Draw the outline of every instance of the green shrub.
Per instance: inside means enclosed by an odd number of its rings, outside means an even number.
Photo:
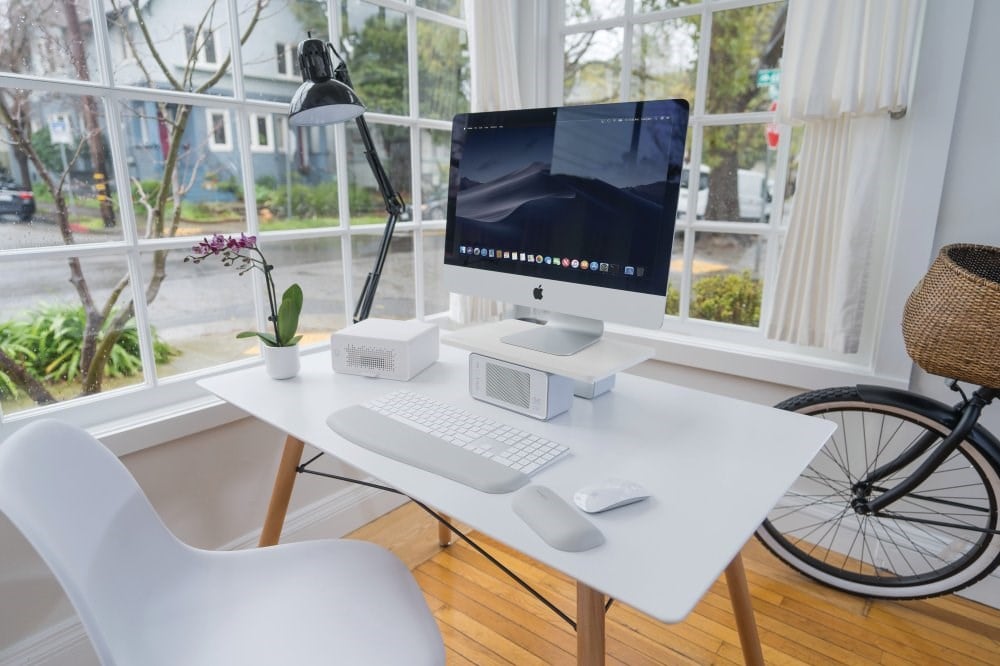
[[[255,183],[258,188],[263,188],[271,190],[277,189],[278,185],[276,177],[269,175],[263,175],[258,178]]]
[[[737,273],[704,277],[696,280],[693,285],[689,316],[693,318],[749,326],[759,325],[762,293],[762,282],[748,271]],[[679,291],[671,285],[668,289],[666,310],[667,314],[675,315],[679,313]]]
[[[244,201],[242,184],[237,180],[235,176],[231,176],[227,179],[219,182],[217,186],[218,191],[232,194],[238,201]]]
[[[313,186],[296,183],[291,186],[291,216],[301,218],[336,217],[338,210],[338,201],[337,186],[335,182],[331,182]],[[275,214],[281,216],[286,215],[289,193],[287,187],[280,187],[271,191],[266,191],[269,197],[269,201],[262,201],[262,192],[258,192],[257,200],[258,206],[267,206]]]
[[[131,186],[131,191],[132,201],[137,204],[141,200],[140,191],[146,195],[147,200],[151,204],[155,203],[160,187],[160,181],[153,179],[141,180],[138,186],[134,181]]]
[[[41,381],[50,383],[71,382],[80,379],[80,361],[86,323],[86,317],[82,306],[44,305],[30,311],[20,318],[0,323],[0,350],[24,367],[30,375]],[[126,326],[113,347],[105,367],[105,376],[114,377],[132,376],[142,371],[138,332],[132,320]],[[153,351],[155,363],[164,363],[180,353],[154,333]],[[21,392],[11,378],[0,370],[0,397],[18,398]]]

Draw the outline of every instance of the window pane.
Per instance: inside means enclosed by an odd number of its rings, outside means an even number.
[[[233,111],[214,109],[184,104],[167,104],[135,101],[122,103],[121,110],[125,128],[125,147],[132,184],[131,190],[140,238],[153,238],[235,232],[246,229],[241,163],[233,129]],[[165,188],[166,196],[159,195]]]
[[[437,130],[421,130],[421,176],[422,220],[444,220],[447,212],[447,184],[450,154],[451,132]]]
[[[347,130],[347,152],[350,192],[351,225],[382,224],[386,219],[385,202],[364,153],[364,148],[358,130],[352,126]],[[372,139],[390,183],[407,203],[411,202],[410,129],[405,127],[380,124],[370,124]]]
[[[425,316],[448,311],[450,298],[448,291],[444,288],[442,273],[444,250],[444,229],[439,229],[423,231],[424,301]]]
[[[684,231],[677,231],[674,235],[668,279],[667,298],[665,313],[669,315],[677,316],[679,312],[682,277],[684,269]]]
[[[407,54],[406,19],[404,14],[357,0],[349,0],[343,5],[342,26],[344,33],[343,42],[340,52],[347,59],[353,87],[370,111],[402,115],[408,115],[409,95],[407,68]]]
[[[773,189],[773,161],[766,146],[765,124],[747,124],[743,125],[710,126],[704,128],[704,149],[701,173],[708,176],[708,190],[704,198],[706,206],[703,216],[710,220],[767,222],[770,215],[770,193]]]
[[[619,98],[621,75],[621,57],[624,35],[622,27],[612,29],[566,35],[564,42],[564,100],[567,104],[590,103],[613,101]]]
[[[0,43],[0,71],[31,75],[66,78],[76,80],[98,80],[98,70],[91,71],[89,62],[94,62],[93,40],[85,37],[82,31],[85,27],[90,32],[86,22],[90,17],[90,3],[85,0],[68,0],[53,8],[52,3],[23,1],[17,2],[4,2],[0,11],[0,34],[4,35]],[[66,17],[55,21],[51,19],[54,12]]]
[[[393,319],[408,319],[415,317],[415,295],[413,277],[414,261],[412,231],[397,230],[393,236],[369,316]],[[352,278],[355,299],[359,298],[367,275],[372,270],[377,252],[382,238],[382,234],[360,234],[351,237],[353,257]],[[355,303],[350,308],[353,314]]]
[[[163,88],[230,96],[233,91],[230,63],[230,27],[232,23],[228,14],[228,3],[220,0],[191,0],[185,3],[183,11],[177,11],[175,5],[152,2],[141,3],[138,15],[127,0],[106,0],[108,8],[116,10],[108,13],[108,29],[114,69],[113,74],[116,84],[152,88]],[[267,3],[262,0],[238,0],[240,25],[251,25],[251,16],[260,14]]]
[[[418,39],[418,77],[420,94],[419,115],[425,117],[450,120],[455,114],[468,111],[470,92],[468,47],[465,31],[420,19],[417,23]]]
[[[157,375],[163,377],[198,370],[217,364],[251,358],[256,354],[257,344],[254,339],[235,339],[236,333],[245,330],[256,329],[252,278],[248,275],[240,276],[235,267],[225,267],[218,258],[208,258],[198,264],[183,261],[189,253],[181,250],[142,253],[142,268],[145,280],[154,279],[158,273],[164,272],[170,277],[162,281],[157,297],[148,307],[150,323],[158,336],[180,352],[177,356],[157,362]]]
[[[344,280],[340,238],[317,238],[304,240],[273,242],[264,237],[262,243],[268,259],[275,267],[275,282],[279,294],[293,283],[299,284],[303,291],[303,307],[298,331],[303,337],[300,344],[305,345],[327,342],[331,333],[344,327],[348,322],[344,300]]]
[[[457,17],[464,17],[464,0],[416,0],[416,6],[423,7],[435,11]]]
[[[636,25],[633,32],[631,88],[631,98],[635,100],[679,97],[692,101],[695,93],[700,16],[695,16],[655,23]]]
[[[297,0],[270,0],[266,5],[266,10],[260,14],[257,23],[242,46],[242,51],[245,93],[248,98],[288,102],[301,82],[296,56],[297,45],[310,31],[313,36],[326,41],[327,28],[326,3],[308,2]],[[254,16],[253,11],[242,11],[240,15],[241,30],[245,32]],[[253,0],[237,0],[240,6],[252,7]]]
[[[0,399],[6,414],[36,406],[36,401],[59,401],[143,382],[137,335],[131,313],[132,293],[125,257],[112,255],[69,259],[0,260],[0,325],[0,352],[4,357],[0,367]],[[84,298],[92,299],[95,308],[89,328],[84,307]],[[111,332],[119,332],[121,337],[102,355],[102,344],[111,340]],[[94,383],[85,391],[85,378],[90,370]],[[31,378],[28,385],[17,377],[21,372]],[[107,359],[103,364],[97,360],[103,356]]]
[[[271,115],[274,132],[274,150],[254,150],[253,157],[256,202],[260,230],[267,231],[339,226],[337,181],[334,168],[334,133],[332,127],[312,128],[290,128],[283,113]],[[310,135],[316,148],[314,155],[309,152]]]
[[[768,110],[774,90],[769,85],[757,86],[759,70],[778,68],[782,52],[785,8],[787,4],[783,2],[716,12],[712,16],[712,35],[710,49],[706,113],[731,113]]]
[[[623,15],[625,4],[624,0],[564,0],[565,22],[569,25],[595,20],[614,17]]]
[[[120,241],[122,236],[102,101],[92,97],[5,88],[0,90],[0,96],[7,109],[18,109],[20,113],[10,115],[10,122],[0,121],[0,133],[5,137],[22,137],[3,152],[0,164],[0,249],[61,245],[69,242],[82,243]],[[39,173],[34,165],[39,163],[45,168]],[[21,222],[32,224],[6,224]]]
[[[765,240],[755,235],[699,232],[695,237],[694,261],[692,267],[692,286],[689,317],[755,327],[759,325],[761,297],[763,288],[763,275]]]

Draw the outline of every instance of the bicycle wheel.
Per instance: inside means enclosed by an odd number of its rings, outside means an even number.
[[[881,389],[862,396],[855,386],[809,392],[778,404],[779,408],[832,420],[839,428],[757,530],[757,537],[781,560],[812,579],[847,592],[871,597],[905,599],[943,595],[973,584],[1000,564],[1000,537],[997,533],[1000,475],[993,460],[971,434],[916,490],[887,507],[880,515],[861,515],[853,510],[854,484],[866,473],[894,459],[927,430],[945,436],[951,429],[939,421],[942,416],[906,392]],[[923,457],[875,484],[872,496],[892,487],[914,471]]]

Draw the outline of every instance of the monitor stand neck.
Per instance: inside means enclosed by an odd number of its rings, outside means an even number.
[[[552,313],[545,325],[503,337],[501,341],[508,344],[558,356],[570,356],[597,342],[602,337],[604,328],[603,321],[588,318]]]

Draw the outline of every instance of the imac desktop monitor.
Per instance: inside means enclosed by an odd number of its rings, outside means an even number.
[[[549,323],[505,342],[560,355],[570,355],[601,338],[605,321],[659,329],[664,316],[669,266],[687,129],[688,103],[683,100],[658,100],[462,114],[453,123],[443,275],[447,289],[550,311]]]

